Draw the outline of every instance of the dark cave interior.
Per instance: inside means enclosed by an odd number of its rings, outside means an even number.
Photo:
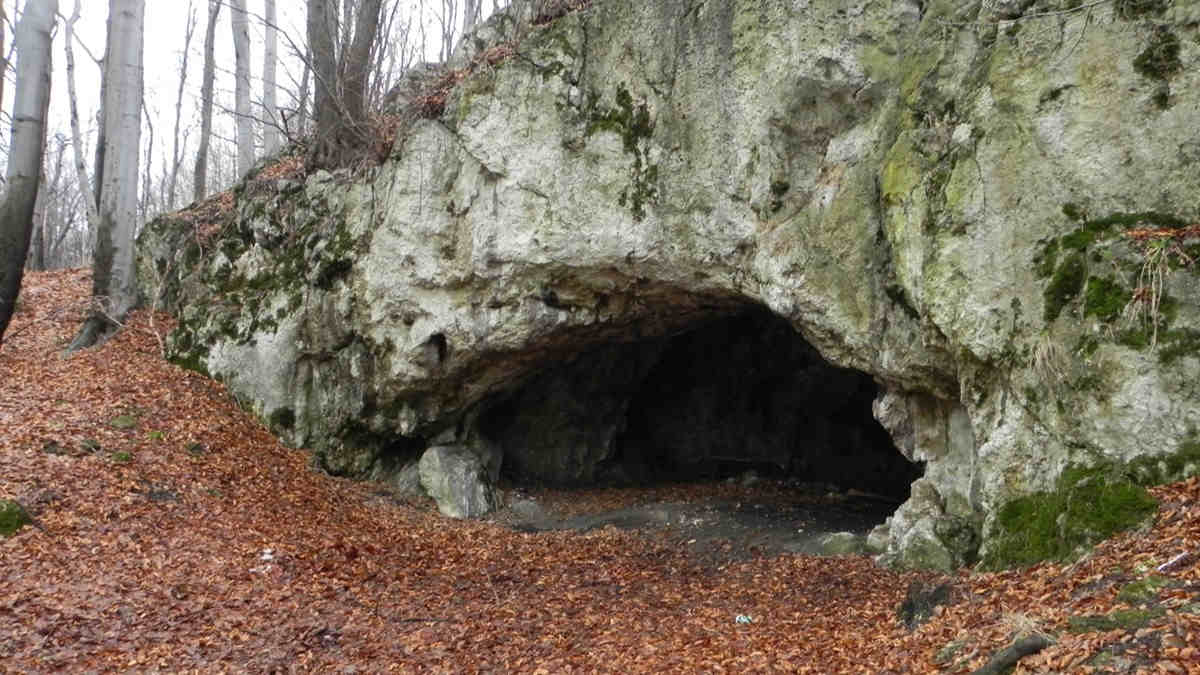
[[[478,420],[478,432],[503,449],[503,476],[517,484],[561,486],[640,486],[668,482],[720,480],[754,469],[760,476],[864,491],[898,500],[907,499],[911,483],[922,474],[923,467],[906,460],[871,413],[878,386],[867,373],[831,366],[790,324],[762,308],[752,307],[732,315],[713,318],[677,335],[601,346],[541,371],[513,390],[493,399]]]

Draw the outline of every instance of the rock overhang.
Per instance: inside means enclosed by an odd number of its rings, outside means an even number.
[[[1185,253],[1197,244],[1177,225],[1197,222],[1195,153],[1172,137],[1194,124],[1195,68],[1164,73],[1166,100],[1112,95],[1146,88],[1132,64],[1155,34],[1195,34],[1186,3],[1096,25],[1068,13],[1064,29],[1079,30],[1078,49],[1068,50],[977,3],[878,3],[858,9],[818,1],[802,11],[758,3],[627,3],[611,0],[527,33],[523,57],[477,74],[451,97],[442,118],[418,122],[384,165],[367,178],[325,174],[242,191],[236,227],[222,234],[227,266],[199,257],[163,220],[143,237],[144,278],[178,277],[168,293],[183,319],[172,341],[178,359],[230,381],[290,441],[318,449],[332,469],[360,476],[385,476],[377,447],[395,438],[451,441],[484,400],[540,368],[604,343],[629,342],[633,331],[666,336],[697,320],[749,305],[766,305],[834,364],[866,372],[882,385],[875,412],[902,453],[927,464],[910,500],[875,539],[892,562],[943,567],[970,561],[999,506],[1052,485],[1066,467],[1157,456],[1188,445],[1200,424],[1193,383],[1197,378],[1195,275],[1178,257],[1165,261],[1161,346],[1099,309],[1101,284],[1134,298],[1145,251],[1128,233],[1172,225],[1171,240]],[[1067,258],[1083,265],[1078,284],[1066,278]],[[1123,163],[1122,145],[1155,162]],[[1197,50],[1182,39],[1179,58],[1190,64]],[[990,22],[1007,30],[952,30]],[[1098,132],[1111,141],[1102,149],[1089,141]]]

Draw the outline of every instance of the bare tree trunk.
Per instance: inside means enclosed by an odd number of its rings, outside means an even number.
[[[25,261],[26,269],[32,271],[45,271],[44,232],[46,225],[48,207],[46,195],[48,189],[44,182],[39,187],[31,220],[31,232],[29,245]]]
[[[35,271],[45,271],[48,267],[49,249],[53,236],[52,228],[57,215],[61,210],[57,201],[60,197],[60,187],[62,180],[64,150],[62,146],[64,142],[60,135],[54,136],[59,144],[58,153],[50,154],[48,150],[48,141],[44,143],[42,172],[39,190],[35,204],[34,226],[27,258],[27,269]]]
[[[143,169],[143,175],[141,179],[141,189],[138,193],[139,199],[137,214],[137,222],[146,222],[151,216],[151,175],[153,150],[155,134],[152,120],[148,114],[145,119],[146,127],[149,135],[145,150]],[[136,238],[137,230],[135,230],[132,237]]]
[[[299,86],[300,92],[295,116],[297,128],[288,130],[289,134],[299,137],[305,134],[308,124],[308,111],[310,88],[310,81],[312,58],[311,47],[307,47],[304,57],[304,63],[301,81]]]
[[[355,138],[348,140],[355,141],[365,141],[367,121],[365,102],[367,91],[367,80],[372,61],[371,52],[374,45],[382,7],[382,0],[361,0],[356,21],[353,42],[344,56],[345,76],[342,86],[345,105],[346,122]]]
[[[351,31],[354,27],[354,18],[355,0],[340,0],[342,13],[340,23],[340,31],[333,30],[334,42],[334,50],[338,57],[338,76],[339,83],[344,75],[345,64],[344,59],[347,53],[352,37]]]
[[[255,157],[253,122],[250,101],[250,54],[249,23],[245,0],[230,0],[231,20],[235,58],[235,111],[237,156],[238,160],[237,169],[238,176],[243,176],[252,168]]]
[[[213,95],[215,72],[214,50],[216,26],[222,4],[220,0],[210,0],[204,47],[205,54],[201,98],[201,128],[193,180],[193,201],[197,202],[203,199],[207,193],[208,158],[210,141],[212,132]]]
[[[326,163],[331,152],[332,135],[337,129],[339,116],[334,87],[337,79],[337,57],[334,46],[335,14],[332,0],[308,0],[307,21],[307,32],[314,82],[313,118],[315,122],[314,139],[308,162],[311,166]]]
[[[0,209],[0,342],[11,319],[20,289],[24,264],[33,226],[33,212],[38,193],[45,139],[45,126],[51,89],[51,34],[57,9],[57,0],[28,0],[14,36],[17,46],[17,73],[7,173],[8,189]]]
[[[480,17],[481,5],[481,0],[464,0],[463,36],[473,29]]]
[[[93,345],[120,322],[138,302],[134,263],[134,240],[138,203],[138,173],[142,104],[144,0],[110,0],[108,35],[104,63],[103,92],[103,167],[100,173],[99,224],[93,260],[93,300],[101,305],[87,320],[68,349],[72,351]]]
[[[164,207],[169,210],[173,210],[176,202],[176,189],[179,169],[182,162],[180,155],[180,133],[182,100],[186,82],[190,47],[196,24],[196,13],[193,7],[192,0],[189,0],[187,14],[188,18],[186,27],[175,110],[175,117],[173,133],[173,143],[166,198]]]
[[[440,50],[440,60],[444,62],[448,61],[453,52],[456,20],[457,16],[457,0],[441,0],[442,11],[439,17],[441,41]]]
[[[3,103],[8,62],[4,49],[5,35],[5,25],[7,21],[6,9],[4,9],[3,0],[0,0],[0,110],[3,110]]]
[[[67,66],[67,78],[70,113],[70,122],[75,159],[75,165],[79,190],[83,198],[89,227],[94,231],[99,222],[99,218],[94,193],[89,183],[84,156],[84,147],[79,122],[75,75],[75,64],[73,47],[74,35],[74,26],[80,15],[80,0],[75,0],[72,16],[65,22],[65,54]]]
[[[264,0],[265,38],[263,64],[263,105],[265,110],[264,121],[264,154],[271,156],[278,152],[281,144],[279,129],[280,125],[277,103],[276,71],[278,58],[277,47],[276,6],[275,0]]]

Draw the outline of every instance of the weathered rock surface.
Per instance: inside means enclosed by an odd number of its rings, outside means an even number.
[[[1194,0],[1095,3],[1017,2],[596,0],[590,8],[526,31],[516,57],[476,71],[456,88],[440,118],[416,122],[382,165],[365,176],[320,172],[299,181],[250,180],[238,187],[236,214],[213,240],[199,240],[184,220],[167,216],[148,227],[141,241],[142,279],[181,319],[171,339],[172,358],[224,380],[289,442],[316,449],[329,471],[385,479],[428,446],[453,442],[489,459],[489,475],[505,456],[535,469],[544,452],[519,459],[511,436],[489,437],[504,400],[554,400],[562,383],[538,386],[542,374],[600,350],[632,349],[638,356],[571,388],[575,414],[593,424],[541,437],[517,425],[532,443],[564,450],[560,469],[593,478],[632,414],[622,392],[660,362],[655,343],[757,306],[779,316],[835,367],[860,370],[879,384],[876,412],[901,454],[925,465],[908,501],[869,540],[887,563],[945,568],[979,559],[1005,562],[999,536],[1033,499],[1069,467],[1102,465],[1149,482],[1193,473],[1200,450],[1200,277],[1197,273],[1200,178],[1200,4]],[[479,35],[504,34],[499,19]]]
[[[458,446],[434,446],[425,451],[419,462],[420,485],[436,502],[440,513],[451,518],[476,518],[489,512],[496,507],[496,498],[483,463],[472,450]]]

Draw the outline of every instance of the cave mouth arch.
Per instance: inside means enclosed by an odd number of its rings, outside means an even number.
[[[721,480],[753,471],[762,476],[882,496],[897,504],[908,498],[911,483],[923,474],[923,466],[907,461],[871,412],[878,385],[864,372],[832,366],[789,323],[762,307],[753,306],[702,321],[675,335],[602,345],[540,371],[513,390],[490,401],[478,418],[478,432],[502,451],[502,476],[514,484],[557,487],[648,486],[658,483]]]

